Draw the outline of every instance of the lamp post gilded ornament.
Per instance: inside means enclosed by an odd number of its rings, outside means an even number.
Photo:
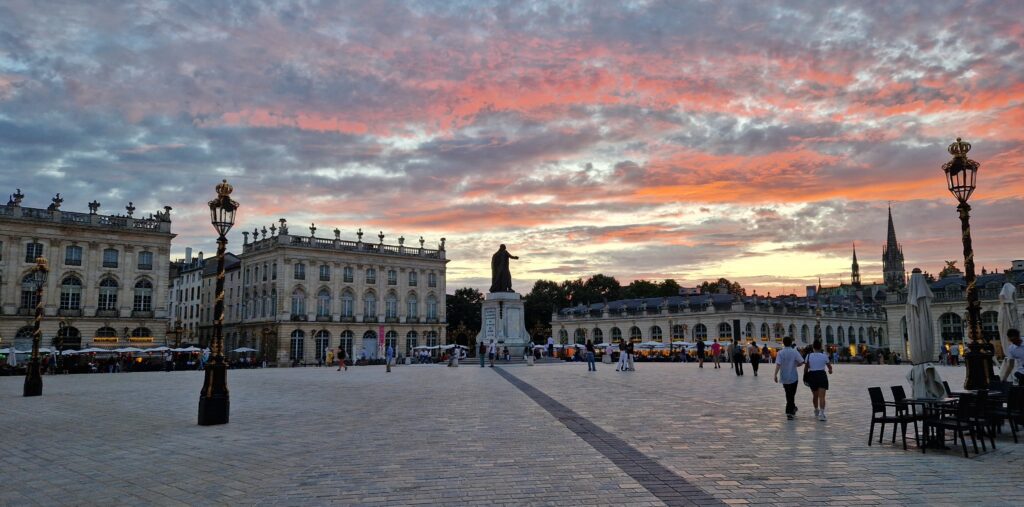
[[[35,289],[34,297],[36,302],[35,317],[33,327],[33,335],[31,356],[27,368],[23,392],[23,397],[42,396],[42,383],[39,350],[41,338],[41,325],[44,309],[43,291],[47,278],[48,270],[47,261],[42,257],[37,257],[36,266],[31,270],[32,279]]]
[[[965,274],[964,278],[967,285],[967,313],[968,335],[971,341],[965,356],[967,369],[964,389],[988,389],[992,374],[993,346],[982,341],[982,335],[980,325],[980,302],[978,296],[974,266],[974,256],[969,221],[971,208],[968,201],[976,187],[976,179],[979,163],[966,157],[971,147],[970,143],[964,142],[959,137],[946,149],[954,158],[942,166],[949,190],[959,203],[957,207],[961,224]]]
[[[219,236],[217,242],[217,276],[215,288],[214,324],[211,345],[212,361],[207,364],[205,371],[205,378],[199,403],[198,418],[198,425],[209,425],[226,424],[229,420],[229,394],[226,381],[226,364],[223,350],[224,290],[225,272],[224,259],[227,242],[226,235],[233,225],[239,204],[229,197],[234,188],[224,180],[216,186],[217,198],[209,202],[212,224]]]

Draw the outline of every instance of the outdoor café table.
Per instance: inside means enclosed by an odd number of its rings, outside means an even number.
[[[911,406],[913,415],[917,415],[916,406],[922,406],[924,441],[924,445],[929,448],[944,449],[949,449],[945,444],[945,431],[943,430],[936,432],[929,431],[929,426],[927,422],[929,417],[940,417],[942,412],[947,411],[958,402],[957,398],[944,397],[935,399],[929,398],[907,398],[903,401]]]

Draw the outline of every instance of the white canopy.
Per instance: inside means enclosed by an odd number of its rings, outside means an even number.
[[[242,353],[253,352],[257,352],[257,350],[249,347],[240,347],[230,351],[233,352]]]
[[[468,350],[468,347],[461,345],[453,344],[449,344],[441,347],[443,349],[447,350],[452,348],[457,347],[461,349]]]
[[[143,352],[143,349],[135,347],[121,347],[123,348],[118,348],[113,350],[113,352],[122,353],[128,353]]]
[[[159,346],[161,347],[148,348],[143,350],[143,352],[151,353],[152,352],[162,352],[172,350],[168,347],[164,346]]]
[[[8,354],[11,353],[13,347],[9,348],[6,348],[0,349],[0,353]],[[13,349],[15,353],[20,354],[25,353],[29,353],[32,351],[28,350],[25,350]]]
[[[941,378],[933,363],[935,352],[935,333],[930,303],[934,296],[922,274],[918,271],[912,274],[908,292],[906,309],[908,338],[911,358],[913,366],[906,378],[911,384],[913,396],[917,398],[942,398],[945,393]]]
[[[1015,298],[1016,288],[1012,283],[1005,283],[1002,288],[999,294],[1000,305],[998,317],[1000,338],[1004,354],[1008,351],[1010,344],[1006,334],[1009,329],[1021,329],[1020,324],[1020,319]],[[1014,360],[1007,356],[1002,363],[1000,370],[1000,376],[1001,380],[1006,381],[1012,373],[1016,367]]]
[[[76,355],[80,353],[80,351],[71,349],[67,350],[61,351],[61,355]]]
[[[83,349],[79,350],[79,353],[112,353],[113,351],[111,350],[99,348],[85,348],[87,349]]]
[[[174,352],[199,352],[202,350],[198,348],[193,346],[189,346],[191,347],[173,349],[169,349]]]

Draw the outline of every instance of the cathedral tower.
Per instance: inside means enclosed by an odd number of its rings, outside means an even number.
[[[888,223],[887,242],[883,249],[883,268],[884,282],[889,290],[895,290],[904,287],[906,283],[904,263],[904,255],[902,251],[902,246],[897,242],[890,205],[888,213]]]
[[[851,282],[854,287],[861,287],[861,279],[860,275],[859,266],[857,259],[855,243],[853,245],[853,256],[852,265]]]

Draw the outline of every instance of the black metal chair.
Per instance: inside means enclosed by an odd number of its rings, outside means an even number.
[[[1020,424],[1024,419],[1024,386],[1015,386],[1007,384],[1003,386],[1003,390],[1006,394],[1006,405],[1004,408],[1001,402],[994,403],[990,399],[988,414],[1001,428],[1003,421],[1008,422],[1015,443],[1018,443],[1017,429]]]
[[[950,387],[947,381],[943,381],[942,383],[947,397],[955,397],[955,396]]]
[[[894,415],[888,415],[888,407],[896,408],[896,403],[885,401],[882,391],[880,387],[870,387],[868,389],[872,407],[872,413],[869,434],[868,445],[872,445],[874,430],[876,424],[880,424],[879,443],[882,443],[885,431],[885,424],[890,423],[894,425],[894,434],[896,425],[902,426],[902,435],[903,449],[907,451],[907,444],[906,435],[907,425],[914,419],[910,416]]]
[[[942,411],[930,411],[925,417],[923,422],[925,434],[929,435],[931,430],[949,430],[953,432],[955,442],[959,437],[965,458],[969,456],[966,444],[965,434],[969,434],[972,438],[972,445],[976,454],[979,453],[976,437],[978,427],[972,416],[975,405],[975,396],[964,395],[960,397],[953,412],[944,416]],[[923,454],[926,450],[927,445],[920,446]]]
[[[891,386],[894,402],[894,406],[896,410],[896,415],[909,419],[914,424],[914,430],[915,442],[920,446],[920,434],[918,426],[918,421],[922,420],[923,415],[917,413],[910,404],[905,401],[907,397],[903,386],[898,385],[896,386]],[[894,425],[891,443],[895,443],[896,433],[896,428]]]

